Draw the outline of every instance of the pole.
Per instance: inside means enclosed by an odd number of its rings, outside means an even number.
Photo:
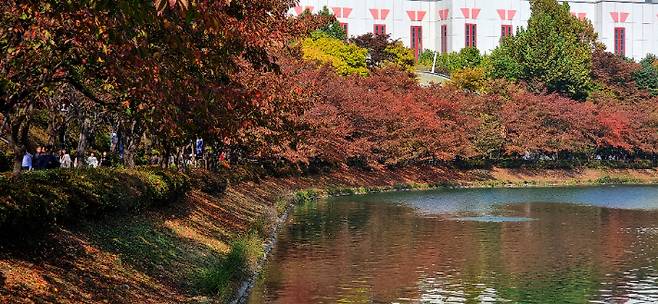
[[[436,63],[437,59],[438,53],[437,51],[434,52],[434,56],[433,63],[431,73],[434,74],[435,72]]]

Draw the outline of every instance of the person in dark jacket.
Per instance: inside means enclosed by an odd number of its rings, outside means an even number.
[[[60,167],[60,165],[59,158],[55,155],[51,149],[52,148],[47,148],[46,151],[45,169],[55,169]]]
[[[35,170],[39,170],[44,169],[44,162],[43,147],[39,146],[38,148],[37,146],[36,152],[33,158],[33,169]]]
[[[112,165],[112,161],[111,157],[107,152],[103,152],[100,159],[99,164],[102,167],[111,167]]]

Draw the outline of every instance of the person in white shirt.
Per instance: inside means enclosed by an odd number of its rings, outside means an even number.
[[[96,158],[94,153],[92,152],[88,158],[87,159],[87,165],[92,168],[97,168],[99,164],[98,159]]]
[[[60,153],[60,167],[63,168],[71,168],[72,163],[71,158],[68,152],[64,149],[62,149]]]

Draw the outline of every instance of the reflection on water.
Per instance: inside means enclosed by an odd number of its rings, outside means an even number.
[[[340,198],[299,206],[295,211],[290,224],[284,230],[260,281],[252,292],[249,303],[482,303],[509,302],[534,303],[658,303],[658,187],[625,186],[535,189],[481,189],[399,193]],[[487,218],[492,220],[462,220]]]

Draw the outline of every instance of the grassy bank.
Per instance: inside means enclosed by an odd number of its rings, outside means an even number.
[[[85,186],[68,186],[77,191],[90,191],[97,202],[116,196],[133,196],[141,199],[124,198],[123,206],[109,209],[86,209],[82,216],[63,221],[57,216],[50,222],[55,224],[43,237],[28,244],[0,243],[0,302],[19,303],[48,302],[71,303],[188,303],[225,302],[257,266],[263,252],[263,240],[271,235],[272,225],[291,203],[329,195],[340,195],[446,187],[550,186],[619,183],[655,183],[658,179],[656,170],[610,170],[594,169],[572,170],[455,170],[450,168],[429,167],[384,171],[343,170],[315,176],[237,180],[226,187],[225,178],[204,172],[196,172],[188,176],[191,187],[187,194],[173,203],[161,204],[155,201],[140,203],[151,187],[141,188],[133,185],[136,180],[161,180],[157,172],[126,172],[112,180],[105,180],[105,172],[81,172],[71,180],[95,181],[100,184],[120,182],[121,188],[95,185],[91,191]],[[27,182],[63,187],[47,174],[21,177]],[[126,185],[132,185],[134,192],[128,192]],[[13,189],[20,189],[15,185],[8,185]]]

